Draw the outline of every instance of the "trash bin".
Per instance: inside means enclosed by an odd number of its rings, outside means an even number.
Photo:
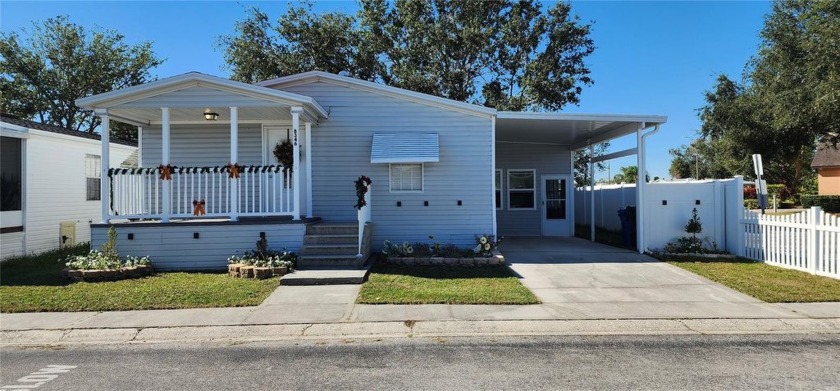
[[[636,208],[632,206],[628,206],[617,211],[620,219],[622,228],[622,235],[624,246],[631,249],[635,249],[637,241],[636,239],[637,235],[636,230]]]

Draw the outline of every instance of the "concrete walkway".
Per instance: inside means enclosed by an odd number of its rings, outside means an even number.
[[[827,332],[840,334],[840,303],[782,304],[765,303],[683,270],[636,253],[573,238],[508,238],[501,247],[511,267],[544,303],[537,305],[360,305],[354,304],[360,285],[281,286],[257,307],[101,312],[0,314],[0,344],[107,343],[198,340],[202,341],[267,340],[279,338],[315,337],[320,338],[414,336],[591,334]]]

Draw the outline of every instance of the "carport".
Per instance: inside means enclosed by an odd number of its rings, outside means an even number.
[[[497,115],[494,125],[494,186],[496,190],[497,220],[494,224],[500,233],[512,232],[509,236],[537,235],[548,236],[574,236],[574,192],[569,190],[573,185],[574,153],[589,148],[592,155],[594,145],[635,133],[637,146],[591,159],[589,169],[590,181],[594,184],[594,163],[627,156],[636,155],[639,175],[645,174],[645,139],[658,132],[660,125],[667,121],[667,116],[545,113],[500,111]],[[638,209],[637,214],[638,249],[640,253],[645,250],[642,214]],[[527,224],[538,213],[542,222],[540,231],[519,227]],[[645,187],[643,181],[637,185],[637,204],[639,208],[643,205]],[[552,229],[554,221],[562,220],[571,227],[568,231]],[[590,221],[594,221],[594,192],[589,189]],[[595,226],[591,223],[590,240],[595,240]],[[530,190],[534,192],[533,205],[527,198]],[[557,155],[568,154],[562,160],[556,159]],[[541,173],[541,181],[536,179]]]

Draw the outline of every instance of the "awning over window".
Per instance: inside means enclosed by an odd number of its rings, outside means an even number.
[[[416,163],[439,162],[439,135],[436,133],[401,133],[399,134],[374,134],[373,138],[371,154],[371,163]]]

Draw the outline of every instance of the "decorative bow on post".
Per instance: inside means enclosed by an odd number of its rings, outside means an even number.
[[[165,166],[161,164],[159,167],[160,175],[160,180],[171,180],[171,174],[172,170],[174,167],[170,165]]]
[[[195,200],[193,201],[194,211],[194,215],[197,216],[202,216],[206,214],[205,211],[205,201],[204,199],[200,200],[201,201]]]
[[[240,164],[239,166],[237,162],[236,164],[227,164],[226,167],[229,173],[229,178],[239,179],[240,175]]]
[[[373,183],[369,177],[362,175],[355,182],[357,201],[355,208],[360,210],[368,204],[365,200],[365,195],[368,191],[368,187]]]

